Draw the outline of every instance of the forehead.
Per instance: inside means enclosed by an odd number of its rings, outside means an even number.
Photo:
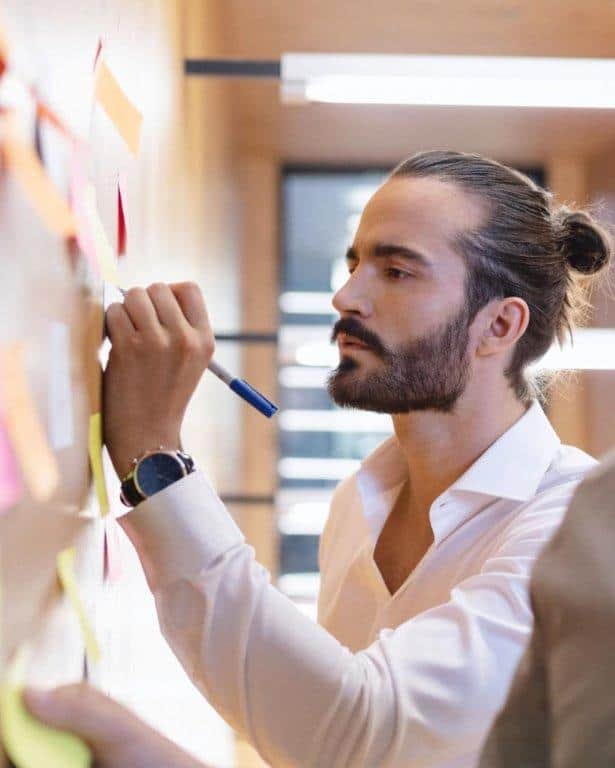
[[[375,242],[395,243],[419,249],[432,260],[438,260],[439,256],[452,256],[460,258],[454,250],[454,239],[456,235],[480,227],[486,216],[485,208],[479,199],[453,183],[432,177],[398,177],[385,182],[371,198],[363,212],[355,241],[356,247],[367,246]]]

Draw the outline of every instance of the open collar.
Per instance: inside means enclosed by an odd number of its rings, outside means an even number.
[[[437,543],[484,505],[487,498],[508,499],[523,502],[532,498],[536,493],[560,446],[560,440],[538,402],[534,401],[526,413],[490,446],[432,505],[430,517]],[[356,479],[365,517],[374,538],[378,535],[395,499],[396,491],[409,475],[405,457],[396,437],[392,436],[384,442],[361,463]],[[443,503],[444,498],[455,495],[455,503]]]

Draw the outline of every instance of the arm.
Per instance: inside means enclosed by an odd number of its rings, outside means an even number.
[[[454,588],[449,602],[417,616],[395,630],[385,630],[370,648],[353,655],[321,627],[306,618],[270,584],[267,572],[254,561],[253,552],[202,475],[198,472],[149,499],[123,518],[123,525],[137,549],[155,599],[163,632],[190,676],[221,714],[252,741],[265,758],[276,765],[356,766],[385,764],[418,767],[476,753],[493,717],[502,702],[530,631],[531,617],[527,595],[528,573],[538,551],[551,534],[555,518],[547,501],[487,562],[482,571]]]
[[[607,460],[581,484],[571,503],[563,523],[537,563],[532,580],[532,597],[542,629],[549,696],[550,754],[552,763],[563,768],[582,765],[603,766],[615,764],[615,737],[613,729],[615,718],[615,700],[613,696],[613,639],[615,635],[615,590],[613,576],[613,554],[615,547],[615,516],[613,502],[615,495],[615,462],[612,458]]]

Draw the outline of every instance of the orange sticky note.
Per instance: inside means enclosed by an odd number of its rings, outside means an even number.
[[[88,226],[89,234],[93,243],[94,253],[102,279],[115,285],[119,285],[119,279],[116,256],[107,236],[98,211],[96,193],[93,186],[90,182],[85,189],[83,207]]]
[[[21,768],[88,768],[92,763],[92,755],[88,746],[79,738],[71,733],[52,728],[35,719],[26,708],[23,702],[23,694],[30,651],[26,646],[22,646],[11,664],[0,691],[0,725],[3,745],[13,764]]]
[[[57,571],[60,582],[78,618],[81,629],[88,658],[93,661],[100,661],[100,650],[94,633],[79,594],[74,568],[76,553],[75,548],[71,547],[61,551],[57,557]]]
[[[100,509],[101,516],[107,515],[109,511],[109,504],[104,474],[102,456],[102,420],[100,412],[90,415],[89,426],[88,444],[90,464],[94,481],[95,488]]]
[[[0,348],[0,379],[2,383],[5,422],[14,452],[33,498],[40,501],[45,501],[51,497],[59,482],[59,471],[57,461],[41,423],[27,379],[24,361],[24,349],[22,343],[15,343]]]
[[[94,94],[96,99],[113,123],[134,156],[138,154],[142,121],[142,115],[128,98],[102,57],[100,57],[96,65],[95,74],[95,85]]]
[[[35,209],[47,228],[54,234],[64,237],[76,236],[77,226],[76,220],[67,202],[55,187],[47,175],[34,150],[19,137],[16,131],[9,121],[4,134],[3,148],[8,166],[22,188],[31,205]]]

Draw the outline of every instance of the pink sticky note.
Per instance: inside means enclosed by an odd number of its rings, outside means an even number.
[[[120,580],[123,574],[122,549],[122,545],[117,521],[109,515],[105,521],[105,572],[107,580],[113,584]]]
[[[86,198],[88,182],[85,167],[85,160],[82,150],[75,146],[72,153],[70,179],[70,196],[72,209],[77,221],[77,241],[81,250],[88,260],[96,274],[100,274],[100,266],[96,254],[95,242],[93,236],[87,211],[87,202]]]
[[[11,507],[18,502],[21,497],[23,490],[20,474],[17,463],[10,444],[8,433],[6,429],[2,412],[0,410],[0,514],[4,513]]]

